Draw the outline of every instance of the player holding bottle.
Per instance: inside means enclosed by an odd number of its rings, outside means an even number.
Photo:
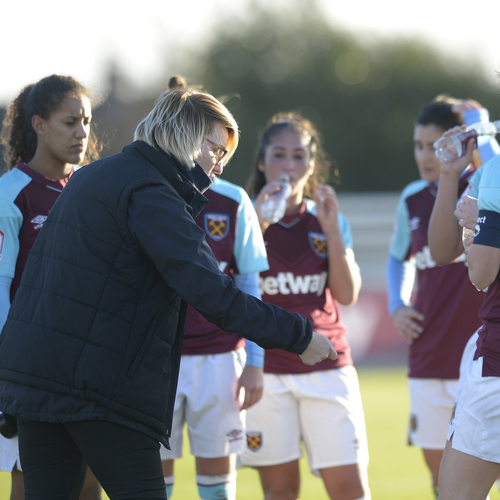
[[[409,358],[409,388],[411,405],[408,432],[408,443],[422,448],[425,460],[432,476],[434,490],[437,497],[439,468],[444,447],[447,427],[454,407],[457,395],[460,361],[466,345],[480,323],[476,315],[484,298],[468,283],[464,255],[461,251],[455,262],[447,266],[437,266],[431,255],[427,233],[434,204],[441,191],[439,161],[435,155],[433,145],[448,128],[462,123],[462,116],[469,124],[488,119],[488,113],[474,101],[460,101],[444,97],[439,97],[422,108],[416,119],[414,133],[414,152],[421,179],[410,184],[403,190],[397,209],[396,224],[387,265],[387,281],[390,313],[399,332],[410,345]],[[474,183],[475,168],[471,164],[457,180],[453,190],[447,190],[455,206],[458,198]],[[418,275],[418,290],[414,305],[409,302],[416,267]],[[486,143],[480,153],[486,156],[488,147]]]
[[[318,133],[312,123],[295,112],[274,115],[263,134],[247,191],[253,197],[266,244],[270,269],[261,273],[260,283],[263,300],[307,316],[317,332],[332,340],[338,353],[337,361],[326,360],[313,367],[303,367],[283,350],[266,351],[263,399],[247,411],[247,448],[241,456],[241,463],[258,469],[266,500],[294,500],[299,497],[300,479],[298,460],[301,456],[301,441],[305,445],[313,474],[321,477],[330,498],[337,500],[358,500],[370,498],[367,477],[368,454],[364,418],[356,371],[353,366],[345,327],[340,318],[338,303],[348,305],[356,303],[361,284],[359,269],[354,258],[349,224],[340,212],[335,192],[331,186],[317,183],[325,176],[328,166]],[[272,225],[262,217],[262,205],[279,187],[278,180],[283,173],[288,174],[292,188],[284,218]]]

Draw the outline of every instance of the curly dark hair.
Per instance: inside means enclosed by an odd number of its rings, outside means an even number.
[[[304,136],[309,137],[309,143],[308,145],[311,156],[315,162],[315,167],[313,173],[309,178],[304,191],[305,196],[311,198],[313,193],[317,190],[319,183],[326,183],[329,179],[329,173],[331,162],[328,157],[321,144],[321,136],[313,123],[298,112],[282,112],[274,115],[269,121],[260,138],[255,159],[253,165],[253,170],[247,183],[246,190],[251,198],[255,198],[266,183],[265,175],[259,168],[260,162],[264,161],[266,149],[272,141],[273,137],[279,134],[285,130],[295,131]],[[335,170],[335,177],[339,176]]]
[[[31,124],[32,117],[36,115],[46,120],[50,118],[51,115],[70,94],[81,94],[87,96],[92,102],[92,96],[88,89],[73,78],[69,76],[52,75],[42,79],[38,83],[27,85],[8,107],[0,133],[0,142],[4,147],[4,159],[9,170],[16,166],[19,161],[29,162],[34,156],[37,148],[37,136]],[[97,159],[103,146],[97,141],[93,125],[88,141],[85,159],[88,163]]]

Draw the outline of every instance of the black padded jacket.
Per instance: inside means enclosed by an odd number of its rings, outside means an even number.
[[[95,162],[76,172],[54,206],[34,245],[0,339],[0,409],[6,413],[37,421],[56,422],[102,419],[123,424],[152,436],[168,446],[180,360],[185,312],[188,303],[222,329],[240,334],[265,348],[283,348],[295,353],[303,353],[311,338],[311,326],[305,318],[262,302],[236,288],[229,277],[220,272],[214,257],[194,219],[207,201],[193,183],[192,170],[183,167],[171,157],[143,142],[136,141],[117,154]]]

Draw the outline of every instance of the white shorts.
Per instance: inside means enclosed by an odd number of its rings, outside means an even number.
[[[215,458],[227,456],[241,451],[245,445],[244,432],[244,422],[245,412],[239,410],[244,395],[240,394],[240,400],[236,400],[236,390],[238,381],[243,369],[246,357],[244,348],[238,350],[220,354],[202,355],[186,355],[181,357],[180,371],[173,416],[172,433],[170,440],[171,450],[161,446],[161,460],[176,459],[182,457],[183,431],[184,424],[187,422],[191,455],[203,458]]]
[[[317,476],[320,469],[352,464],[359,464],[366,467],[368,463],[368,451],[364,416],[356,370],[352,365],[342,368],[297,375],[289,374],[281,375],[265,374],[263,399],[247,411],[247,447],[238,458],[238,466],[260,467],[285,463],[298,459],[302,456],[301,439],[304,443],[311,470]]]
[[[463,385],[463,381],[465,378],[468,364],[475,354],[478,337],[478,331],[476,331],[470,338],[465,347],[462,355],[459,372],[459,383],[457,391],[456,400],[458,400]]]
[[[500,377],[482,377],[483,357],[476,360],[470,358],[467,367],[454,417],[450,423],[448,433],[448,441],[453,437],[452,448],[490,462],[500,463]]]
[[[444,450],[448,426],[453,414],[458,386],[458,379],[411,378],[408,380],[410,399],[410,416],[408,428],[408,444],[431,450]]]
[[[16,436],[10,439],[5,438],[4,436],[0,436],[0,471],[8,472],[12,472],[15,465],[20,472],[22,470],[19,456],[18,437]]]

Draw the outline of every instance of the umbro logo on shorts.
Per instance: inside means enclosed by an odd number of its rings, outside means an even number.
[[[226,434],[226,435],[229,439],[229,442],[232,442],[244,439],[242,437],[242,435],[243,431],[238,429],[233,429],[233,430]]]

